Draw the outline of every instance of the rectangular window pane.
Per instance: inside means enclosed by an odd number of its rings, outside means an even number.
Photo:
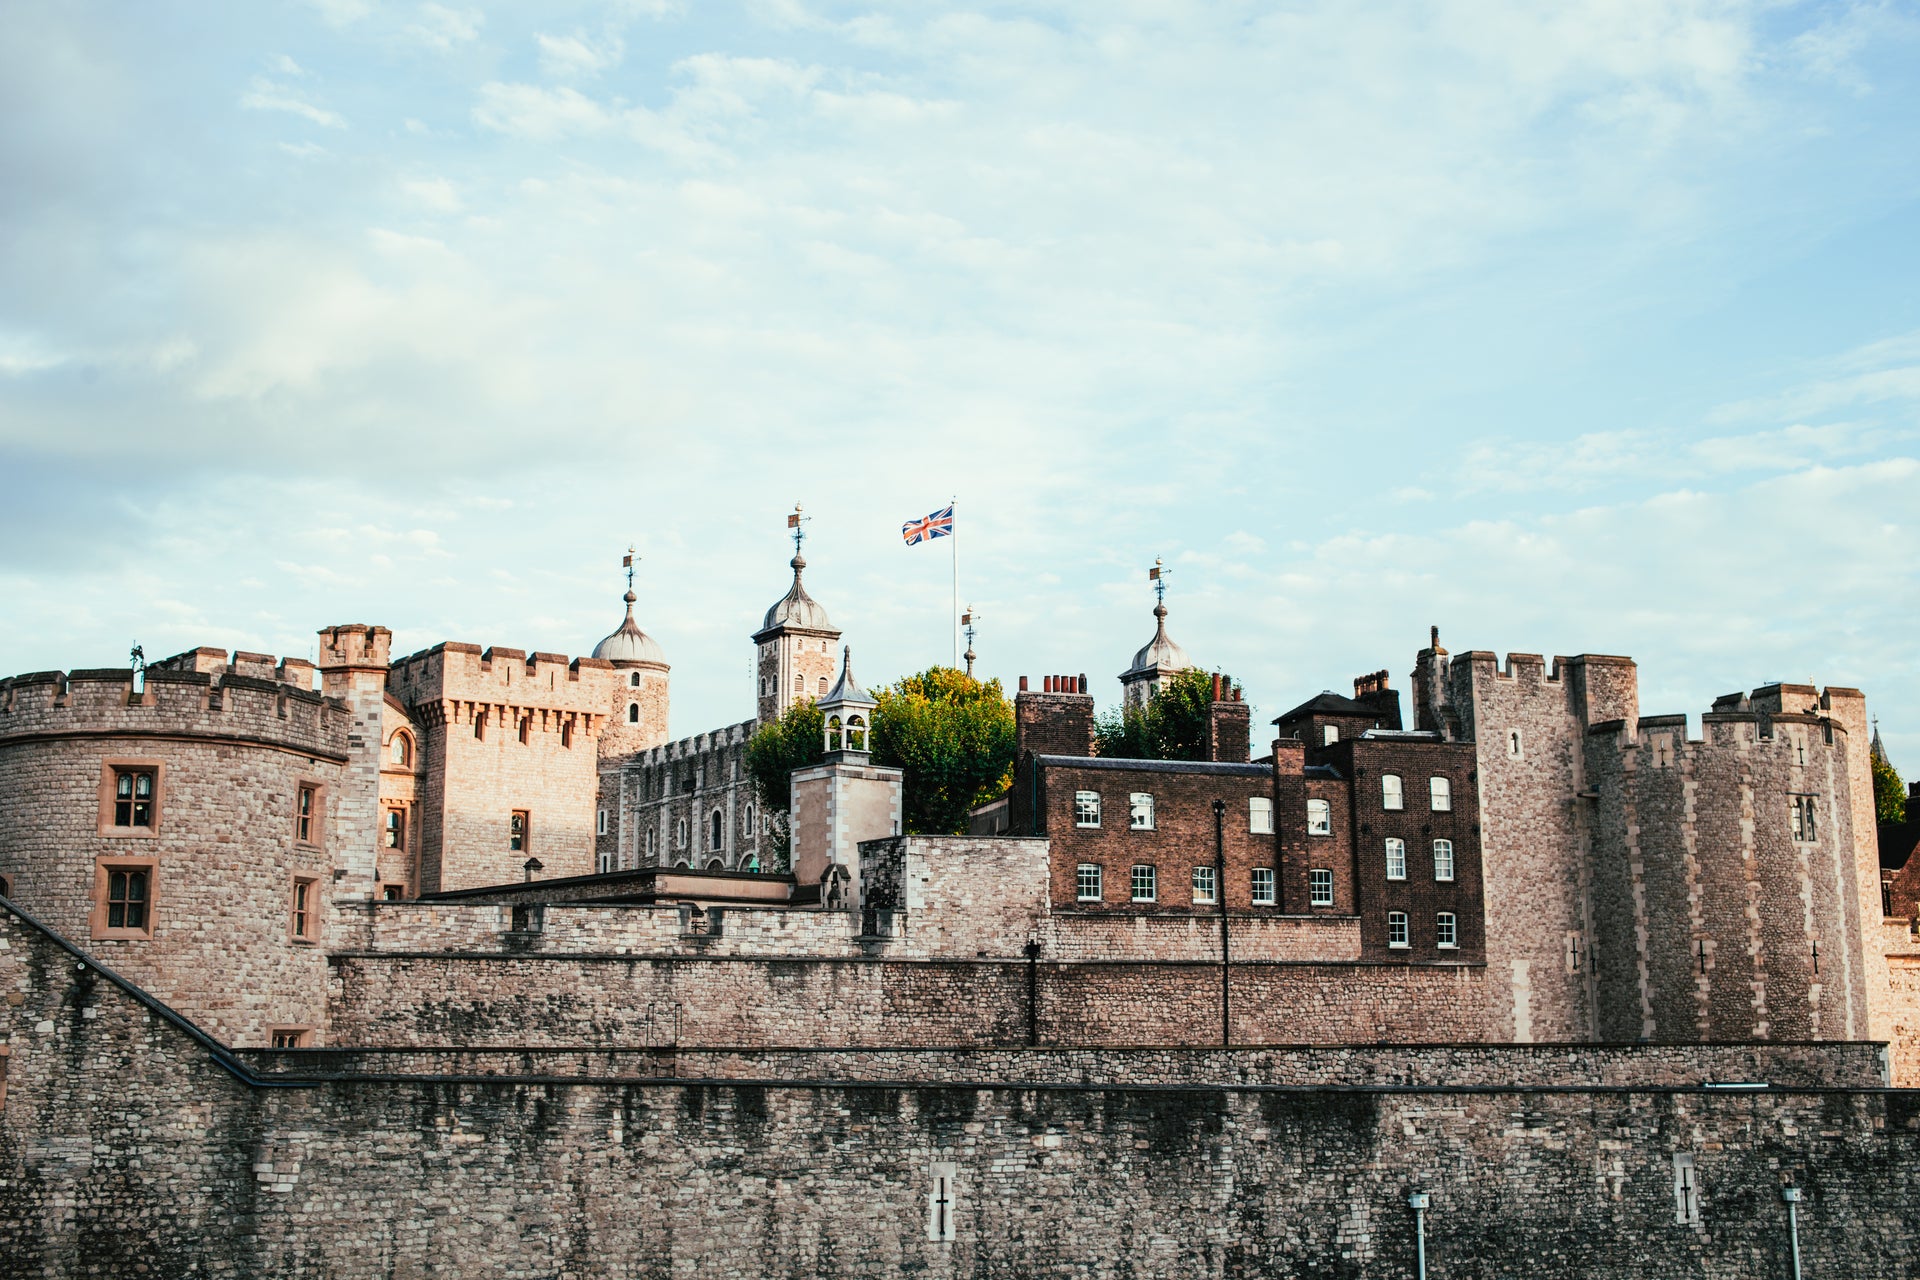
[[[1076,870],[1076,898],[1081,901],[1099,901],[1102,897],[1102,868],[1098,865],[1081,863]]]
[[[1151,902],[1157,899],[1157,879],[1155,866],[1147,865],[1135,865],[1132,869],[1131,878],[1132,900],[1138,902]]]
[[[1154,829],[1154,807],[1153,796],[1149,793],[1130,793],[1130,829],[1141,830]]]
[[[1386,838],[1385,843],[1386,869],[1386,878],[1390,880],[1405,880],[1406,874],[1405,841],[1399,838]]]
[[[1310,903],[1314,906],[1332,906],[1334,902],[1334,885],[1333,874],[1330,869],[1312,869],[1310,873]]]
[[[1331,834],[1330,803],[1322,799],[1309,799],[1307,805],[1308,834],[1313,835],[1327,835]]]
[[[1383,807],[1388,810],[1402,810],[1404,806],[1401,778],[1397,775],[1388,774],[1382,776]]]
[[[1388,917],[1389,931],[1388,941],[1390,947],[1401,948],[1408,946],[1408,918],[1405,912],[1390,912]]]
[[[1449,811],[1451,807],[1450,781],[1446,777],[1435,777],[1430,778],[1430,790],[1431,808],[1436,811]]]
[[[1251,890],[1252,900],[1255,905],[1273,905],[1275,901],[1275,874],[1273,868],[1253,868],[1251,874]]]
[[[1249,831],[1255,834],[1269,834],[1273,832],[1273,810],[1271,798],[1255,797],[1249,799]]]
[[[1075,823],[1077,827],[1098,828],[1101,823],[1101,811],[1100,796],[1098,792],[1085,790],[1075,792]]]
[[[1193,902],[1198,903],[1212,903],[1216,901],[1215,868],[1210,866],[1195,866],[1192,871]]]
[[[1453,847],[1451,840],[1436,840],[1433,845],[1434,863],[1434,873],[1436,881],[1452,881],[1454,877]]]
[[[1456,918],[1453,913],[1441,913],[1437,915],[1436,928],[1436,942],[1440,948],[1453,948],[1457,947]]]

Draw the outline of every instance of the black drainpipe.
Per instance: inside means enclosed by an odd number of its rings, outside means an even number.
[[[1226,805],[1224,800],[1217,799],[1213,802],[1216,830],[1216,894],[1219,907],[1221,968],[1221,1042],[1224,1047],[1231,1044],[1229,923],[1227,908],[1227,888],[1224,859],[1224,816]]]

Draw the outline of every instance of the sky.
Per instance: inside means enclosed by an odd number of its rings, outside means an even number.
[[[385,624],[399,654],[449,639],[582,655],[621,621],[622,554],[638,546],[638,618],[673,663],[671,731],[687,735],[752,715],[751,634],[789,583],[786,512],[805,504],[809,591],[830,610],[870,685],[952,659],[952,549],[984,676],[1087,672],[1104,705],[1153,626],[1148,566],[1168,566],[1169,631],[1203,668],[1229,673],[1264,717],[1383,666],[1400,689],[1433,624],[1449,649],[1633,655],[1648,713],[1704,712],[1714,696],[1783,679],[1861,687],[1904,774],[1920,770],[1920,9],[1901,4],[1616,0],[1153,4],[1116,0],[973,4],[635,0],[510,5],[316,0],[140,4],[7,0],[0,83],[0,672],[104,666],[208,644],[305,656],[328,623]],[[899,526],[953,500],[958,538],[907,548]]]

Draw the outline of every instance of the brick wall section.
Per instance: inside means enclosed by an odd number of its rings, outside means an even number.
[[[1308,755],[1325,759],[1351,783],[1340,788],[1351,807],[1345,825],[1352,833],[1364,956],[1374,960],[1481,963],[1485,959],[1482,866],[1473,748],[1458,744],[1390,737],[1376,739],[1350,738]],[[1406,877],[1388,880],[1384,841],[1391,837],[1405,841]],[[1404,950],[1389,946],[1388,914],[1402,911],[1409,916],[1409,944]],[[1434,845],[1437,840],[1452,841],[1453,879],[1437,879]],[[1443,911],[1455,916],[1457,945],[1450,949],[1438,946],[1437,915]],[[1400,778],[1403,808],[1385,809],[1383,778]],[[1431,778],[1447,779],[1450,809],[1433,808]]]
[[[1286,738],[1274,744],[1275,823],[1280,852],[1279,909],[1288,914],[1357,915],[1359,898],[1356,886],[1353,809],[1350,781],[1323,767],[1306,772],[1304,743]],[[1309,880],[1314,869],[1330,870],[1335,884],[1331,906],[1313,906]],[[1328,831],[1322,835],[1308,829],[1307,801],[1324,801],[1328,807]]]
[[[1274,798],[1271,765],[1167,762],[1080,761],[1042,755],[1033,760],[1041,831],[1052,844],[1051,898],[1056,909],[1135,911],[1129,882],[1134,864],[1155,866],[1159,893],[1153,911],[1217,913],[1217,904],[1193,902],[1192,869],[1215,865],[1215,798],[1227,802],[1223,827],[1226,903],[1231,910],[1251,910],[1251,868],[1276,866],[1277,849],[1274,835],[1250,832],[1249,800]],[[1079,902],[1076,893],[1076,868],[1083,862],[1103,867],[1103,899],[1099,902]],[[1101,819],[1098,828],[1077,827],[1074,809],[1076,791],[1092,790],[1101,796]],[[1135,792],[1154,796],[1154,828],[1145,831],[1129,828],[1129,796]]]
[[[1708,1092],[1265,1091],[1232,1086],[1143,1090],[1096,1080],[1091,1087],[997,1088],[747,1081],[724,1084],[384,1078],[253,1089],[211,1064],[206,1051],[104,980],[82,973],[0,913],[0,980],[21,1002],[0,1004],[8,1045],[8,1092],[0,1113],[0,1255],[14,1274],[214,1274],[294,1277],[389,1274],[637,1276],[690,1273],[830,1276],[1108,1274],[1119,1257],[1131,1275],[1411,1275],[1414,1240],[1407,1190],[1428,1191],[1427,1254],[1432,1275],[1542,1274],[1653,1277],[1789,1273],[1779,1186],[1789,1177],[1805,1188],[1798,1233],[1806,1274],[1844,1278],[1910,1274],[1920,1263],[1911,1205],[1920,1191],[1920,1109],[1907,1096],[1870,1091],[1730,1096]],[[954,1165],[954,1242],[928,1241],[929,1165]],[[1672,1154],[1694,1154],[1702,1193],[1702,1226],[1674,1224]]]
[[[236,663],[196,671],[212,661],[205,650],[148,673],[144,695],[133,697],[127,671],[55,673],[0,682],[0,875],[10,876],[17,902],[235,1044],[266,1044],[273,1027],[323,1028],[326,903],[333,890],[339,803],[350,789],[347,773],[349,715],[343,706],[312,691],[309,664],[291,664],[292,684],[237,674]],[[151,937],[91,938],[98,888],[98,858],[152,858]],[[159,772],[158,818],[151,835],[101,831],[103,761],[154,760]],[[315,943],[289,937],[294,876],[311,879]],[[322,787],[315,844],[295,841],[295,796],[303,782]]]

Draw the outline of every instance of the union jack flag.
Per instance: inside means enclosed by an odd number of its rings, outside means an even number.
[[[953,535],[954,507],[951,502],[944,508],[931,513],[924,518],[907,522],[902,527],[903,541],[908,545],[914,545],[926,540]]]

